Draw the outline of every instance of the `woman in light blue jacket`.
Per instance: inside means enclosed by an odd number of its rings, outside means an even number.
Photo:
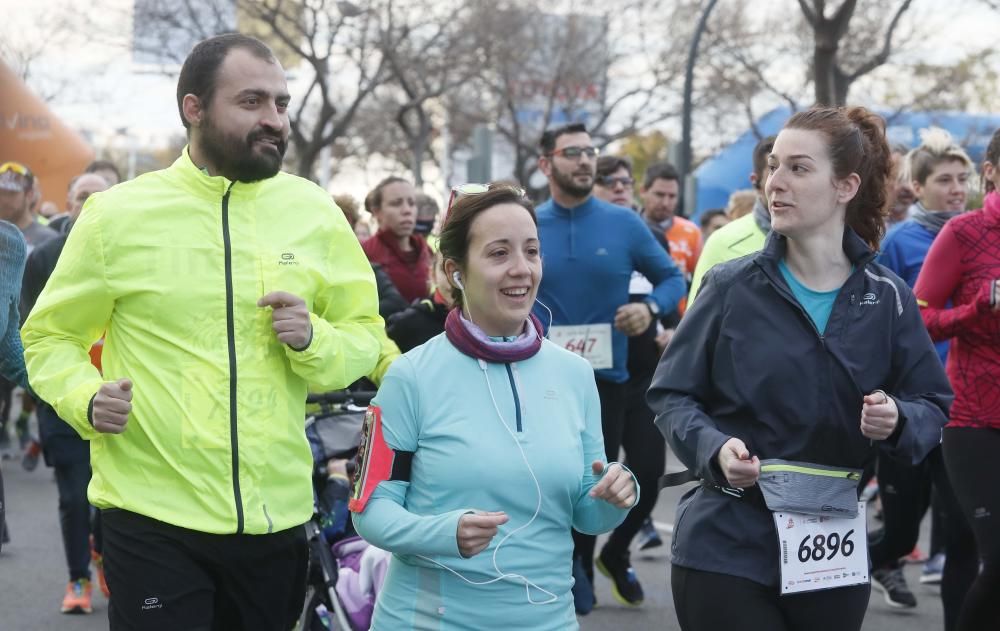
[[[373,630],[418,629],[508,629],[552,631],[578,628],[571,591],[572,528],[594,535],[617,527],[640,494],[630,471],[617,463],[605,464],[598,395],[589,363],[542,338],[540,321],[530,315],[541,276],[541,256],[533,207],[517,188],[501,187],[463,195],[451,209],[440,239],[445,269],[460,308],[449,313],[445,333],[403,355],[389,370],[370,411],[352,505],[357,531],[372,544],[394,553],[373,619]]]

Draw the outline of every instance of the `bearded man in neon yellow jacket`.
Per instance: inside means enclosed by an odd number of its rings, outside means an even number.
[[[279,171],[289,133],[288,94],[283,70],[266,46],[253,38],[231,33],[198,44],[180,71],[177,103],[190,141],[175,164],[90,197],[49,280],[23,330],[30,385],[91,444],[93,474],[88,499],[99,508],[122,510],[190,531],[222,535],[261,535],[289,530],[306,522],[312,513],[311,454],[303,431],[306,390],[340,389],[373,370],[379,357],[381,321],[373,272],[345,218],[324,190],[308,181]],[[103,378],[90,363],[87,349],[104,333]],[[233,622],[241,628],[271,628],[267,617],[285,612],[280,606],[252,623]],[[164,626],[193,628],[207,621],[175,617]],[[120,627],[157,628],[153,620],[135,619]],[[289,628],[276,619],[273,628]]]

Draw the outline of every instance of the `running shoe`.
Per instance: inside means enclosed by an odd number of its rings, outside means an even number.
[[[927,554],[926,556],[917,544],[909,554],[901,558],[899,562],[910,564],[926,563],[929,560]]]
[[[917,600],[908,587],[904,576],[900,568],[885,568],[873,570],[871,574],[873,586],[883,593],[886,603],[891,607],[901,609],[909,609],[917,607]]]
[[[66,592],[61,607],[61,613],[70,614],[92,613],[92,586],[89,580],[85,579],[79,579],[71,582],[67,585]]]
[[[607,555],[603,549],[596,562],[597,569],[604,575],[612,580],[612,593],[617,600],[627,606],[638,606],[643,602],[644,594],[635,572],[630,562],[630,557],[627,551],[624,555],[618,556]]]
[[[572,588],[576,613],[579,615],[586,615],[590,613],[596,603],[592,581],[588,577],[585,572],[583,566],[582,559],[578,557],[574,557],[573,564],[573,572],[574,584]]]
[[[652,519],[647,516],[643,523],[638,534],[639,550],[645,550],[663,546],[663,541],[653,523]]]
[[[99,588],[106,599],[110,598],[110,590],[107,584],[103,566],[103,555],[98,553],[93,547],[93,536],[91,536],[91,558]]]
[[[36,470],[42,450],[41,445],[37,438],[32,437],[30,442],[22,457],[21,465],[23,469],[30,472],[31,471]]]
[[[942,581],[943,571],[946,559],[944,553],[936,553],[925,563],[919,580],[921,584],[934,585],[939,585]]]

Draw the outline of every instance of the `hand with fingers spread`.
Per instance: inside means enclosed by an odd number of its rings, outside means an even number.
[[[502,510],[497,512],[478,512],[462,515],[458,523],[457,536],[459,551],[464,558],[470,558],[478,554],[488,547],[498,532],[499,526],[508,522],[509,518]]]
[[[124,378],[114,382],[103,383],[94,398],[91,413],[92,426],[99,432],[119,434],[125,431],[129,414],[132,408],[132,381]]]
[[[744,442],[736,437],[729,439],[722,447],[717,458],[719,466],[729,484],[734,488],[747,488],[753,486],[757,481],[760,475],[760,462],[757,456],[751,456]]]
[[[619,508],[631,508],[636,498],[636,488],[635,481],[631,473],[615,462],[605,469],[603,461],[595,460],[592,464],[592,470],[595,476],[602,476],[600,480],[590,491],[590,496],[607,502]]]
[[[895,431],[899,418],[899,413],[894,399],[887,396],[882,390],[877,390],[864,397],[860,425],[862,434],[866,437],[873,440],[885,440]]]
[[[294,350],[304,350],[310,343],[312,339],[312,327],[308,307],[303,299],[288,292],[276,291],[267,294],[258,300],[257,306],[263,308],[270,307],[272,311],[272,325],[279,341],[289,346]]]
[[[652,321],[652,315],[649,307],[643,303],[629,303],[619,307],[615,313],[614,327],[626,335],[631,337],[639,335],[645,332]]]

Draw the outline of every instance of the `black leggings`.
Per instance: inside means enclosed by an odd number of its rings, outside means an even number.
[[[927,461],[914,466],[907,462],[898,461],[880,449],[878,456],[878,482],[884,517],[882,529],[869,538],[869,552],[873,569],[896,568],[899,564],[898,559],[908,554],[918,542],[920,524],[924,514],[930,503],[931,487],[930,465]]]
[[[617,461],[623,433],[628,395],[628,383],[614,383],[597,378],[596,382],[599,394],[602,418],[602,426],[607,462]],[[581,559],[585,574],[592,580],[594,575],[594,555],[596,544],[596,536],[573,530],[574,548],[574,556]]]
[[[639,501],[628,514],[623,522],[611,534],[604,548],[609,555],[622,555],[628,551],[631,541],[639,531],[645,519],[651,515],[657,502],[657,483],[665,468],[666,460],[666,444],[654,421],[654,415],[645,400],[645,392],[649,389],[651,374],[628,382],[628,396],[621,442],[626,458],[626,463],[637,479],[641,489]]]
[[[945,428],[943,440],[944,459],[958,502],[973,533],[982,567],[966,596],[959,615],[956,631],[1000,629],[1000,516],[1000,487],[995,482],[994,468],[1000,449],[1000,430],[987,428],[955,428]],[[948,556],[946,566],[952,560]]]
[[[942,448],[937,447],[927,457],[933,482],[934,492],[938,497],[940,509],[947,525],[944,529],[943,551],[946,557],[941,584],[941,594],[945,624],[944,631],[955,631],[964,599],[978,572],[978,562],[974,538],[956,498],[948,472],[945,466]]]
[[[676,613],[682,631],[716,631],[722,629],[738,629],[742,631],[860,631],[870,599],[870,585],[866,584],[785,596],[780,595],[777,586],[765,586],[747,579],[723,574],[685,568],[674,565],[670,576]]]

